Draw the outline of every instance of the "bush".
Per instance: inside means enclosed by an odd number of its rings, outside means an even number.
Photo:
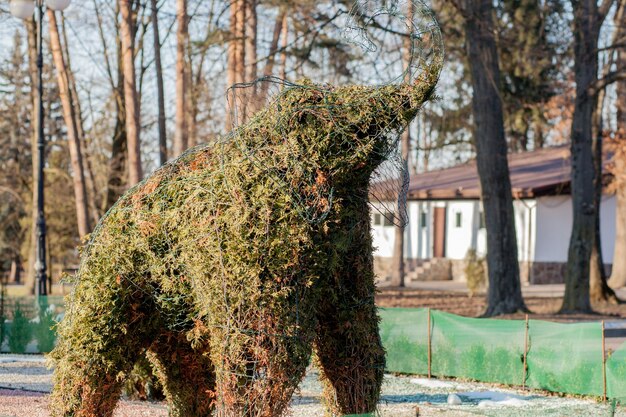
[[[5,323],[6,319],[4,316],[5,315],[0,315],[0,349],[1,349],[3,342],[5,338],[6,332],[6,327]]]
[[[470,298],[477,293],[481,288],[485,287],[487,282],[486,277],[485,259],[478,257],[475,249],[468,249],[465,259],[466,265],[464,270],[466,278],[467,286]]]
[[[56,322],[54,318],[54,312],[52,308],[45,308],[42,306],[39,310],[39,321],[33,324],[34,335],[37,342],[38,351],[42,353],[50,352],[54,347],[56,339],[56,331],[52,328],[56,326]]]
[[[32,333],[32,326],[28,319],[24,314],[19,303],[16,303],[12,325],[8,335],[9,339],[9,348],[12,353],[24,353],[29,342],[30,342]]]

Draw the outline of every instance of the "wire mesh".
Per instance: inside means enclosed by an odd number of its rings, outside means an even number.
[[[83,254],[65,319],[60,326],[60,341],[52,356],[57,363],[52,404],[59,414],[70,414],[93,403],[104,409],[114,404],[120,379],[146,351],[162,379],[174,415],[208,415],[213,408],[217,415],[260,417],[280,415],[303,377],[315,344],[325,380],[333,393],[326,396],[332,412],[366,412],[375,408],[384,371],[384,355],[378,332],[368,202],[371,176],[385,163],[389,168],[374,175],[377,190],[395,195],[395,202],[406,199],[396,191],[407,187],[406,162],[394,164],[400,133],[434,92],[443,61],[439,32],[433,17],[419,2],[373,2],[359,3],[347,16],[349,44],[360,46],[366,54],[372,52],[370,29],[411,39],[409,65],[400,75],[381,85],[330,85],[305,79],[295,82],[269,77],[233,86],[228,94],[232,110],[233,130],[221,140],[191,149],[130,190],[111,209],[92,234]],[[398,12],[409,5],[415,6],[410,18]],[[403,222],[401,209],[395,219]]]
[[[265,159],[257,157],[257,153],[263,154],[263,148],[268,146],[269,140],[257,142],[252,147],[242,139],[240,127],[258,115],[258,109],[270,108],[298,90],[316,90],[321,95],[330,95],[343,82],[354,82],[355,79],[366,85],[381,87],[405,83],[409,84],[429,79],[436,83],[443,65],[444,49],[441,31],[430,8],[420,1],[410,0],[390,1],[358,1],[349,12],[337,13],[340,17],[333,27],[340,28],[339,33],[327,35],[339,37],[332,42],[335,48],[349,51],[351,60],[346,71],[351,77],[342,79],[334,74],[315,73],[315,84],[307,79],[291,81],[274,77],[263,77],[256,80],[233,85],[227,93],[234,140],[242,144],[248,157],[261,163],[266,163]],[[386,135],[387,146],[379,150],[381,162],[371,175],[372,188],[367,200],[372,202],[372,208],[380,212],[391,223],[402,226],[407,224],[406,201],[409,184],[408,162],[402,157],[399,142],[403,127],[395,130],[375,129],[381,137]],[[299,200],[300,213],[307,221],[318,222],[323,220],[327,212],[311,210],[320,201],[332,201],[334,190],[332,186],[320,186],[318,177],[313,176],[295,184],[286,182],[280,172],[274,172],[273,176],[276,186],[289,191]],[[287,138],[293,127],[293,115],[310,115],[331,122],[350,109],[362,108],[366,104],[363,97],[348,97],[346,101],[341,103],[322,101],[313,105],[303,102],[303,106],[293,106],[287,114],[275,122],[282,136]],[[333,138],[338,149],[348,149],[355,144],[345,142],[354,139],[349,135],[336,134]],[[317,191],[302,199],[298,190],[314,187]],[[377,97],[369,95],[366,100],[378,100],[383,115],[382,94]]]

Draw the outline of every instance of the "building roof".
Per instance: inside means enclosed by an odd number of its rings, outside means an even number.
[[[536,151],[510,154],[508,156],[510,174],[513,196],[522,199],[547,195],[570,194],[570,182],[571,166],[569,145],[557,147],[545,148]],[[480,188],[475,159],[464,164],[449,168],[427,172],[411,176],[408,194],[408,200],[480,199]],[[371,192],[376,193],[376,185],[374,185]],[[609,158],[605,157],[605,167]]]

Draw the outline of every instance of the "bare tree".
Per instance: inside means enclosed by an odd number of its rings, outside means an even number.
[[[189,86],[188,67],[186,63],[186,58],[189,39],[188,23],[187,0],[177,0],[177,43],[176,66],[176,119],[174,140],[173,147],[173,155],[176,157],[183,153],[188,147],[188,128],[187,124],[188,116],[188,111],[187,107],[188,101]]]
[[[274,24],[272,38],[269,49],[268,57],[263,70],[263,77],[268,77],[273,75],[275,62],[280,40],[281,34],[283,30],[283,26],[286,25],[287,12],[286,5],[281,5]],[[261,86],[256,103],[257,108],[254,111],[258,110],[258,108],[267,98],[269,83],[265,81]]]
[[[257,77],[257,0],[245,0],[245,40],[244,45],[246,65],[245,82],[253,82]],[[245,112],[244,116],[247,120],[256,109],[257,94],[258,94],[256,83],[250,87],[246,89],[245,106]]]
[[[27,21],[27,25],[29,81],[31,86],[30,92],[32,105],[31,118],[32,122],[31,141],[32,183],[32,202],[38,201],[38,188],[36,184],[38,180],[38,165],[39,161],[37,147],[37,133],[39,129],[39,121],[37,115],[37,110],[39,107],[39,98],[35,87],[37,82],[37,29],[33,18]],[[27,278],[25,284],[32,294],[35,289],[35,267],[37,236],[37,229],[38,209],[36,204],[31,203],[31,215],[29,241]]]
[[[619,301],[615,293],[609,286],[607,282],[607,275],[605,271],[601,241],[601,220],[600,216],[603,190],[604,186],[604,176],[603,161],[604,157],[603,146],[604,139],[603,114],[606,98],[606,87],[598,90],[597,104],[593,118],[593,133],[594,181],[595,194],[594,199],[594,216],[595,214],[593,245],[590,260],[590,296],[592,303],[618,303]],[[620,25],[624,15],[624,5],[620,2],[615,13],[614,20],[616,26],[613,32],[611,44],[615,46],[623,35],[626,28]],[[615,62],[614,55],[615,51],[611,51],[608,60],[604,64],[602,71],[602,79],[606,78]]]
[[[616,116],[618,132],[614,145],[614,165],[612,171],[614,178],[612,185],[616,196],[615,243],[611,275],[609,283],[612,288],[620,288],[626,286],[626,79],[617,81],[616,87],[617,91]],[[624,42],[626,38],[626,15],[622,1],[620,4],[621,14],[616,12],[615,27],[622,33],[618,38],[618,42]],[[622,47],[616,51],[617,56],[616,63],[618,68],[626,68],[626,48]]]
[[[404,287],[405,283],[404,243],[405,225],[402,218],[404,208],[400,206],[406,203],[403,200],[402,196],[398,195],[398,206],[396,209],[396,219],[394,243],[391,272],[391,282],[393,286]],[[412,34],[404,38],[403,53],[403,63],[406,73],[405,82],[410,83],[410,69],[412,48],[411,44],[413,40]],[[411,138],[409,125],[402,134],[401,141],[401,156],[404,163],[404,169],[408,171],[408,162],[410,151]],[[412,23],[414,14],[414,6],[412,1],[407,1],[406,20]]]
[[[140,120],[139,103],[136,84],[134,61],[134,32],[133,28],[134,22],[132,5],[130,1],[124,0],[118,0],[121,15],[120,28],[122,51],[122,64],[124,76],[124,88],[125,120],[128,151],[128,184],[131,186],[137,184],[143,177],[140,148]]]
[[[49,29],[51,49],[56,69],[57,79],[63,112],[63,115],[67,130],[68,144],[72,166],[72,172],[79,237],[82,238],[88,234],[91,230],[88,207],[87,189],[85,179],[85,171],[83,167],[83,159],[80,142],[81,138],[79,136],[75,111],[75,105],[73,104],[69,84],[68,68],[65,63],[55,12],[48,8]]]
[[[596,191],[594,185],[595,171],[593,159],[593,116],[597,106],[597,95],[594,91],[598,80],[598,57],[597,48],[600,29],[613,0],[607,0],[599,7],[595,0],[571,0],[574,17],[574,75],[576,83],[576,94],[571,133],[572,176],[571,180],[573,215],[573,223],[569,246],[567,267],[565,278],[566,287],[561,312],[591,312],[590,291],[590,262],[593,246],[596,223],[596,208],[594,202]]]
[[[120,3],[116,1],[113,16],[115,35],[115,60],[111,60],[104,24],[104,19],[96,0],[93,1],[99,36],[102,46],[104,63],[114,102],[115,123],[112,135],[111,153],[108,162],[106,192],[102,205],[102,210],[105,211],[113,205],[121,195],[127,186],[127,176],[126,172],[128,159],[126,125],[124,91],[124,76],[122,60],[122,48],[119,19],[120,11]]]
[[[245,28],[244,21],[244,12],[245,14],[244,0],[232,0],[230,6],[229,35],[227,50],[227,83],[229,87],[241,81],[243,67],[244,63],[240,62],[242,57],[245,57],[245,51],[242,47],[242,34]],[[226,130],[230,130],[236,120],[232,119],[237,109],[237,102],[236,91],[231,89],[228,97],[229,103],[227,110],[225,126]]]
[[[465,0],[460,8],[463,12],[467,52],[472,79],[473,94],[472,101],[477,168],[479,173],[487,234],[487,259],[489,280],[487,316],[511,313],[526,309],[521,293],[515,223],[512,195],[507,156],[507,145],[504,132],[503,112],[500,94],[500,74],[493,19],[493,3],[489,0]]]
[[[167,143],[166,122],[163,75],[161,59],[161,45],[158,14],[157,0],[151,0],[151,18],[153,34],[153,43],[157,88],[158,106],[158,125],[159,147],[159,165],[163,165],[167,160]]]

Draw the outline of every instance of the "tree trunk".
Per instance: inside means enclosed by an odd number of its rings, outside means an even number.
[[[99,220],[102,214],[100,210],[100,205],[98,202],[98,192],[92,166],[82,119],[82,110],[76,85],[76,82],[72,68],[69,51],[67,48],[68,42],[67,32],[65,22],[65,17],[61,13],[61,25],[63,45],[65,45],[63,57],[66,63],[66,68],[69,86],[70,98],[72,104],[73,116],[75,120],[78,135],[81,154],[82,153],[85,172],[85,180],[87,192],[88,205],[91,217],[91,225],[95,225]]]
[[[37,228],[38,210],[37,206],[38,196],[38,188],[36,185],[38,181],[38,166],[39,162],[37,144],[37,136],[39,128],[39,121],[37,115],[37,110],[39,107],[39,99],[37,91],[37,75],[38,71],[37,66],[37,32],[34,18],[27,21],[28,35],[28,62],[29,70],[30,92],[32,105],[30,114],[32,127],[31,134],[32,190],[30,239],[29,243],[27,276],[24,283],[29,292],[33,295],[36,285],[36,275],[35,266],[37,251]]]
[[[198,145],[197,132],[198,101],[200,92],[199,90],[202,79],[202,65],[199,64],[198,73],[198,85],[195,84],[193,66],[193,52],[190,42],[188,38],[186,54],[187,56],[186,62],[187,90],[186,103],[187,128],[188,144],[188,148]],[[200,62],[204,59],[202,53],[200,56]]]
[[[561,313],[591,312],[589,278],[590,280],[590,261],[593,244],[595,225],[594,188],[594,171],[592,143],[592,131],[593,115],[596,104],[596,98],[589,90],[597,79],[598,59],[596,50],[599,30],[596,0],[584,0],[574,3],[574,45],[576,94],[571,133],[571,141],[572,177],[571,181],[573,216],[573,225],[570,239],[565,280],[565,293]]]
[[[594,231],[592,249],[590,259],[590,298],[593,303],[617,303],[618,301],[616,294],[607,284],[607,278],[602,253],[600,226],[601,222],[600,213],[602,194],[602,180],[603,176],[602,171],[602,131],[600,122],[599,128],[594,135],[594,163],[595,171],[594,186],[595,190],[594,207]],[[598,108],[598,113],[602,110]]]
[[[246,22],[247,0],[237,0],[237,9],[236,30],[235,34],[237,46],[235,63],[235,69],[236,83],[245,83],[246,67]],[[236,113],[237,117],[236,121],[238,125],[242,125],[245,122],[247,101],[245,92],[246,88],[237,90],[239,95],[236,98]]]
[[[83,165],[83,161],[75,114],[70,92],[68,72],[64,59],[62,49],[55,13],[52,9],[48,9],[47,13],[49,21],[50,44],[57,75],[57,80],[62,108],[64,121],[66,126],[69,150],[72,169],[72,175],[76,209],[78,230],[81,239],[89,233],[91,229],[88,206],[87,190]]]
[[[617,303],[618,299],[614,291],[608,286],[602,251],[601,238],[601,209],[603,186],[603,115],[602,113],[606,94],[606,90],[602,89],[598,94],[597,99],[597,105],[593,119],[593,131],[594,185],[594,230],[593,243],[590,261],[590,296],[592,303]],[[603,73],[607,73],[611,65],[610,64],[605,67]]]
[[[280,64],[280,78],[283,80],[287,80],[287,48],[289,40],[288,39],[289,31],[289,27],[288,16],[285,16],[282,23],[281,35],[282,41],[281,45]]]
[[[252,82],[256,80],[257,76],[257,0],[245,0],[245,51],[246,67],[245,82]],[[251,87],[247,87],[246,102],[246,109],[245,116],[246,120],[253,114],[256,108],[257,94],[257,85],[253,84]]]
[[[239,66],[238,61],[241,55],[239,51],[241,44],[241,39],[238,38],[239,32],[239,28],[241,15],[240,10],[243,0],[232,0],[230,6],[230,12],[229,29],[230,31],[227,52],[227,83],[229,88],[239,82],[238,72]],[[228,131],[232,130],[237,120],[236,116],[238,111],[237,94],[235,89],[230,89],[228,93],[228,104],[225,117],[225,129]]]
[[[391,266],[391,286],[405,287],[405,270],[404,253],[405,225],[404,218],[406,207],[406,196],[401,194],[405,190],[400,190],[397,197],[396,218],[393,255]],[[403,65],[406,71],[404,83],[411,83],[410,70],[412,47],[412,36],[407,36],[403,43]],[[401,137],[401,155],[403,162],[403,168],[408,171],[408,162],[410,151],[410,144],[411,140],[410,131],[410,126],[407,126]],[[412,22],[414,13],[414,6],[412,0],[407,3],[406,17],[407,21]]]
[[[122,49],[122,59],[124,79],[125,114],[128,156],[128,183],[131,187],[141,181],[143,175],[142,171],[140,147],[140,119],[138,98],[136,84],[134,63],[133,20],[131,2],[124,0],[118,0],[121,14],[120,28]]]
[[[489,0],[466,0],[465,21],[466,44],[472,78],[473,93],[472,104],[474,119],[474,137],[477,154],[477,167],[480,179],[487,234],[487,259],[489,280],[487,316],[512,313],[526,309],[521,293],[514,213],[507,155],[507,145],[504,134],[503,113],[499,90],[500,82],[500,74],[496,44],[494,36],[493,7]]]
[[[626,186],[622,184],[616,189],[616,236],[613,261],[611,276],[609,282],[610,286],[615,289],[619,288],[626,287]],[[624,160],[626,156],[622,151],[621,161],[616,162],[616,170],[620,167],[626,171],[626,164]]]
[[[619,141],[615,152],[614,161],[615,165],[613,170],[615,179],[616,201],[616,212],[615,225],[616,235],[611,276],[609,281],[609,285],[614,288],[626,287],[626,148],[625,144],[626,138],[626,80],[619,80],[616,86],[617,91],[616,98],[616,117]],[[617,52],[617,68],[623,68],[626,64],[626,48],[620,48]],[[626,32],[626,15],[623,11],[615,22],[616,26]]]
[[[94,7],[98,24],[98,32],[102,43],[104,59],[115,104],[115,123],[112,141],[111,155],[108,162],[108,170],[106,193],[103,200],[102,211],[106,212],[118,199],[124,191],[127,185],[127,176],[126,172],[127,162],[127,146],[124,90],[124,77],[122,59],[122,49],[119,22],[119,2],[116,1],[114,19],[115,24],[116,74],[109,58],[107,38],[104,28],[103,21],[97,2],[94,0]]]
[[[153,30],[153,44],[155,59],[155,66],[157,86],[158,108],[158,124],[159,146],[159,165],[163,165],[167,160],[167,142],[166,123],[163,76],[161,58],[161,44],[159,30],[159,26],[157,0],[151,0],[151,18]]]
[[[188,112],[187,108],[189,83],[188,81],[186,60],[187,46],[189,38],[188,25],[187,4],[187,0],[177,0],[177,44],[176,67],[176,121],[173,148],[173,156],[176,157],[182,154],[188,148],[188,128],[187,124]]]

